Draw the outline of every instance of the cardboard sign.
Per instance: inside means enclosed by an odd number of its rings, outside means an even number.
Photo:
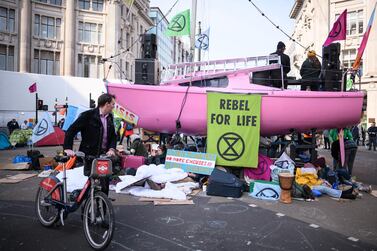
[[[165,168],[181,168],[186,172],[190,172],[199,174],[210,175],[215,167],[216,158],[215,154],[180,151],[168,149],[165,161]]]
[[[135,125],[136,126],[138,122],[139,118],[136,114],[125,108],[118,103],[115,103],[115,106],[113,110],[114,115],[123,119],[127,122]]]
[[[230,166],[256,168],[258,164],[258,156],[260,133],[260,117],[261,95],[239,94],[216,93],[207,93],[207,152],[217,154],[217,164],[221,165]]]

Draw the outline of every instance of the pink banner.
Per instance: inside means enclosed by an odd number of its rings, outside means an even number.
[[[363,37],[362,41],[358,50],[357,56],[355,61],[352,67],[354,71],[355,70],[358,70],[359,66],[360,68],[361,60],[362,56],[366,47],[370,32],[372,24],[373,24],[375,12],[376,6],[376,4],[371,15],[368,25],[364,34]]]
[[[30,86],[29,85],[29,89],[28,87],[30,93],[33,93],[37,91],[37,85],[38,84],[34,83]]]
[[[329,34],[324,44],[323,45],[324,47],[329,45],[330,44],[335,41],[344,40],[346,39],[346,27],[347,9],[343,11],[343,12],[339,17],[334,24],[332,29]]]
[[[341,129],[338,134],[340,150],[340,154],[341,162],[342,167],[344,167],[345,159],[345,154],[344,137],[344,131],[345,130]]]

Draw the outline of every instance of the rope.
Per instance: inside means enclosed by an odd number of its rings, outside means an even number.
[[[258,12],[260,12],[262,16],[266,18],[269,22],[279,30],[286,36],[291,40],[300,46],[305,50],[305,53],[310,47],[311,46],[306,47],[301,44],[292,37],[285,32],[285,31],[281,29],[279,25],[277,25],[267,16],[265,14],[261,9],[256,6],[252,0],[249,0],[250,3],[256,8]]]

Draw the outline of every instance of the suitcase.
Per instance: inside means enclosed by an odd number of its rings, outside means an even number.
[[[230,173],[225,172],[215,168],[209,178],[208,181],[207,191],[207,195],[221,196],[226,197],[231,197],[238,198],[242,196],[243,188],[243,183],[234,175]]]
[[[121,166],[123,169],[130,168],[136,169],[145,164],[145,157],[143,156],[126,155],[122,155],[121,160]]]

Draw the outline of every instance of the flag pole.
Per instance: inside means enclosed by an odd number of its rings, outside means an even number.
[[[198,48],[198,60],[200,63],[201,59],[201,48]],[[201,23],[199,20],[198,24],[199,28],[198,26],[199,29],[198,34],[200,38],[201,32]],[[199,69],[200,71],[200,67],[199,65]]]
[[[36,91],[35,101],[36,115],[35,118],[36,116],[35,124],[39,123],[38,122],[38,93]]]
[[[195,40],[196,24],[196,20],[197,4],[197,0],[192,0],[192,14],[190,18],[191,18],[191,25],[190,30],[191,28],[190,41],[190,46],[191,58],[191,62],[194,62],[195,58]]]

